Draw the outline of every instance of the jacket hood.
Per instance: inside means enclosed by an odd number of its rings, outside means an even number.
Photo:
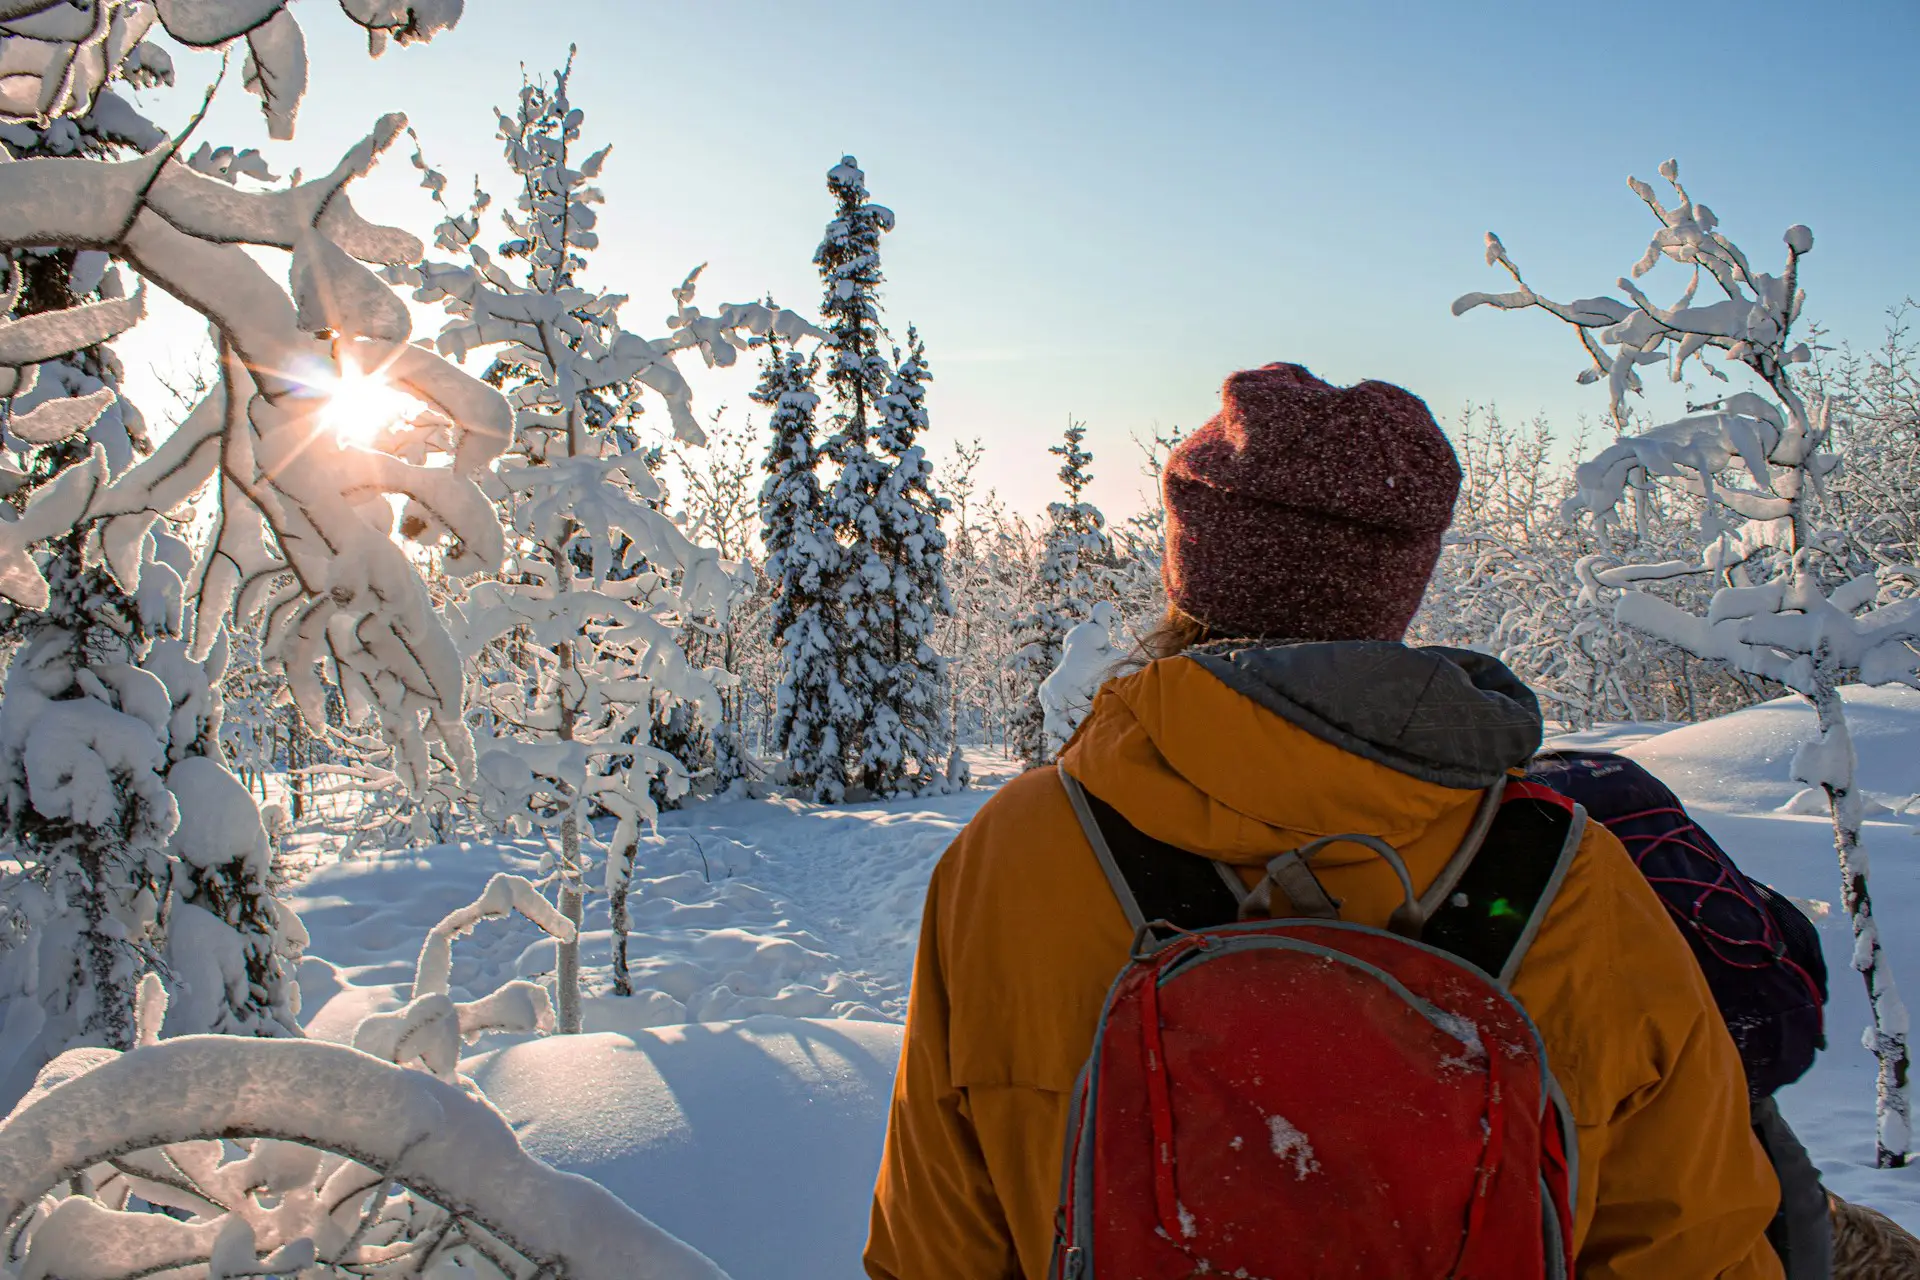
[[[1536,695],[1497,659],[1474,651],[1437,647],[1415,648],[1393,641],[1298,643],[1274,647],[1211,647],[1188,655],[1222,683],[1321,740],[1415,778],[1449,787],[1481,789],[1532,758],[1543,741],[1543,724]]]
[[[1378,836],[1399,847],[1431,838],[1443,845],[1469,822],[1480,791],[1533,756],[1543,738],[1536,697],[1496,659],[1466,651],[1358,641],[1263,646],[1219,645],[1162,660],[1104,685],[1089,717],[1061,757],[1064,768],[1149,835],[1194,852],[1237,863],[1256,863],[1322,834],[1359,833]],[[1316,861],[1334,865],[1370,854],[1337,846]]]

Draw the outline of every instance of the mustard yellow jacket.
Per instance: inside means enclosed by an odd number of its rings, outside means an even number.
[[[1044,768],[1014,779],[983,807],[938,864],[929,888],[865,1265],[874,1280],[1040,1280],[1048,1267],[1069,1099],[1112,980],[1127,961],[1131,931],[1084,838],[1055,771]],[[1777,1206],[1778,1184],[1750,1129],[1742,1064],[1685,942],[1616,839],[1594,822],[1512,988],[1536,1023],[1578,1125],[1577,1275],[1584,1280],[1776,1280],[1782,1268],[1763,1236]],[[1107,683],[1061,765],[1150,836],[1249,870],[1321,834],[1367,833],[1399,848],[1422,889],[1465,836],[1479,792],[1432,782],[1335,745],[1310,713],[1279,714],[1184,655]],[[1346,919],[1381,927],[1401,894],[1391,870],[1354,846],[1336,846],[1313,864]]]

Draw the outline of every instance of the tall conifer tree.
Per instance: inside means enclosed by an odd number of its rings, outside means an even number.
[[[834,431],[823,453],[838,468],[827,509],[829,528],[841,548],[841,562],[831,589],[832,604],[824,613],[827,651],[832,655],[842,696],[835,700],[832,721],[840,755],[825,765],[815,793],[823,799],[839,799],[848,783],[865,780],[849,770],[854,759],[861,759],[890,665],[892,639],[888,601],[893,582],[877,543],[881,532],[877,505],[890,468],[873,449],[873,435],[891,373],[881,347],[878,289],[883,281],[879,255],[879,238],[894,226],[893,211],[870,200],[863,173],[850,155],[828,172],[828,189],[837,207],[814,258],[825,285],[821,314],[826,331],[827,383],[832,405]]]
[[[816,431],[818,356],[807,358],[774,342],[769,346],[754,399],[772,410],[765,480],[760,497],[763,543],[767,552],[766,572],[775,592],[770,612],[770,630],[781,659],[781,673],[771,731],[774,750],[788,761],[788,782],[825,800],[838,798],[845,779],[833,707],[844,699],[828,636],[829,594],[838,580],[841,552],[828,526],[825,499],[819,480]]]
[[[946,664],[933,648],[935,620],[952,611],[945,575],[946,539],[939,522],[951,505],[933,490],[933,470],[920,441],[928,426],[925,384],[932,379],[918,330],[909,327],[907,354],[894,350],[896,367],[880,406],[883,415],[875,435],[875,449],[891,465],[874,505],[877,531],[870,544],[891,588],[875,601],[888,667],[878,688],[874,716],[857,765],[862,782],[878,794],[924,788],[943,779],[950,735],[940,714],[940,692]]]

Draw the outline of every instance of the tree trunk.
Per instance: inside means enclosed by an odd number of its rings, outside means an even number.
[[[82,941],[85,969],[91,985],[93,1006],[83,1023],[83,1033],[111,1049],[128,1050],[133,1048],[132,1014],[135,990],[131,968],[123,963],[122,946],[107,922],[110,912],[105,858],[96,850],[82,848],[77,859],[81,875],[81,909],[86,926]]]
[[[556,1021],[559,1034],[579,1034],[583,1028],[580,970],[581,944],[579,934],[583,920],[585,890],[580,855],[583,794],[577,790],[568,797],[568,809],[562,821],[559,910],[575,927],[573,939],[559,944],[556,973]],[[579,708],[572,696],[570,677],[576,666],[575,640],[570,639],[557,644],[558,738],[569,743],[575,738]],[[555,570],[556,591],[563,595],[571,589],[573,576],[569,550],[570,536],[562,536],[550,550]],[[576,452],[570,443],[569,454]]]
[[[288,779],[291,803],[290,817],[297,823],[306,817],[308,780],[301,771],[307,765],[309,753],[304,750],[306,736],[303,721],[299,712],[295,709],[289,724],[288,751],[289,773]]]
[[[610,918],[613,945],[612,968],[614,994],[629,998],[633,993],[628,961],[628,938],[629,924],[628,898],[637,850],[635,845],[628,843],[622,851],[608,855],[619,859],[611,869],[608,886]]]
[[[1811,699],[1816,709],[1820,734],[1814,745],[1825,776],[1819,780],[1829,799],[1842,878],[1842,901],[1850,919],[1854,939],[1853,964],[1866,983],[1872,1019],[1866,1039],[1878,1062],[1876,1117],[1876,1167],[1904,1168],[1911,1138],[1907,1029],[1908,1017],[1883,950],[1870,895],[1867,856],[1860,846],[1861,804],[1854,777],[1854,753],[1840,695],[1830,675],[1820,673]]]
[[[559,1034],[578,1034],[582,1029],[579,932],[584,913],[584,887],[580,856],[582,795],[577,791],[568,798],[568,809],[562,821],[559,910],[575,927],[573,939],[558,944],[556,983],[557,1022]],[[568,696],[566,676],[574,667],[574,648],[571,641],[559,644],[559,736],[562,741],[573,741],[576,711]],[[562,560],[556,560],[563,565],[558,574],[563,592],[571,580]]]
[[[583,1028],[580,969],[580,930],[584,915],[584,888],[579,867],[579,825],[577,812],[569,812],[562,824],[562,879],[557,908],[575,927],[573,938],[558,945],[556,980],[557,991],[556,1012],[557,1029],[560,1034],[579,1034]]]

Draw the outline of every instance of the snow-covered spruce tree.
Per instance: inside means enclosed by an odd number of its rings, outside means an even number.
[[[845,776],[834,708],[846,700],[829,638],[828,621],[835,604],[828,594],[839,578],[841,550],[828,525],[816,443],[818,357],[770,343],[753,399],[771,409],[766,477],[761,493],[762,539],[774,592],[769,632],[780,653],[780,679],[770,733],[771,751],[786,762],[787,783],[824,801],[839,797]]]
[[[14,906],[32,926],[10,958],[7,994],[25,1003],[9,1017],[27,1078],[42,1062],[71,1044],[131,1045],[134,988],[164,940],[162,910],[170,877],[166,846],[178,816],[165,782],[168,693],[141,664],[154,637],[180,625],[180,583],[152,573],[144,600],[136,601],[86,555],[86,531],[58,530],[39,553],[51,591],[40,610],[5,610],[14,653],[0,707],[0,769],[7,824],[27,881],[16,887]],[[12,507],[22,510],[99,455],[125,468],[145,443],[131,407],[118,397],[118,360],[101,345],[61,355],[62,336],[36,354],[52,357],[24,373],[8,368],[7,441],[22,467],[6,476]],[[76,254],[48,248],[13,251],[9,333],[60,320],[80,306],[125,328],[140,312],[105,275],[106,255],[92,252],[94,281],[76,278]],[[106,150],[69,122],[65,130],[8,126],[6,147],[16,161],[65,133],[69,155]],[[0,1090],[8,1101],[25,1086],[18,1080]]]
[[[1088,468],[1093,456],[1084,447],[1085,423],[1070,419],[1061,443],[1048,449],[1063,460],[1058,474],[1066,493],[1066,501],[1049,504],[1049,517],[1037,571],[1036,588],[1014,624],[1014,638],[1020,646],[1010,661],[1020,694],[1010,735],[1014,750],[1033,768],[1051,759],[1039,686],[1061,664],[1066,634],[1077,624],[1088,619],[1112,559],[1112,548],[1099,507],[1083,500],[1093,476]]]
[[[167,1028],[170,1034],[300,1035],[296,971],[308,937],[295,914],[274,894],[272,854],[259,806],[244,783],[228,769],[221,737],[225,708],[221,687],[229,665],[231,641],[224,627],[205,656],[196,660],[186,641],[171,636],[154,642],[143,666],[161,678],[171,698],[166,782],[177,801],[179,821],[169,842],[171,895],[165,908],[167,966],[174,978]],[[162,561],[181,575],[191,571],[190,548],[161,527],[152,534]]]
[[[905,357],[895,348],[895,368],[879,406],[882,416],[873,437],[876,450],[891,466],[874,501],[874,531],[864,544],[870,565],[856,574],[864,579],[886,572],[889,590],[879,598],[876,612],[887,663],[878,681],[871,720],[855,766],[864,785],[877,795],[942,786],[950,774],[951,735],[940,702],[947,664],[934,650],[936,620],[953,611],[945,575],[946,538],[939,525],[951,504],[933,489],[933,468],[920,441],[928,426],[924,384],[931,379],[922,338],[910,325]]]
[[[1670,209],[1644,181],[1629,182],[1662,225],[1632,273],[1637,279],[1666,259],[1691,268],[1692,280],[1672,307],[1658,306],[1629,278],[1617,282],[1626,299],[1601,297],[1560,304],[1528,287],[1497,237],[1487,236],[1487,262],[1505,268],[1520,287],[1514,293],[1465,295],[1453,305],[1456,315],[1483,304],[1509,309],[1540,308],[1573,326],[1592,362],[1581,381],[1607,380],[1615,420],[1626,431],[1625,396],[1641,389],[1637,366],[1665,363],[1677,381],[1691,361],[1722,382],[1728,373],[1704,358],[1709,351],[1755,378],[1760,391],[1736,391],[1646,433],[1624,437],[1579,468],[1570,513],[1588,513],[1606,533],[1627,493],[1672,486],[1704,500],[1696,554],[1649,565],[1596,554],[1575,566],[1585,589],[1595,599],[1613,598],[1616,621],[1703,658],[1783,684],[1809,699],[1818,731],[1794,756],[1793,775],[1827,798],[1842,875],[1842,897],[1855,937],[1854,962],[1867,986],[1874,1020],[1866,1041],[1878,1060],[1877,1165],[1903,1166],[1910,1145],[1908,1018],[1885,959],[1860,841],[1863,810],[1840,686],[1849,682],[1920,685],[1920,600],[1909,577],[1884,568],[1854,575],[1842,555],[1846,540],[1816,525],[1818,488],[1842,463],[1830,446],[1832,402],[1805,397],[1792,368],[1810,359],[1810,348],[1791,339],[1806,298],[1797,278],[1814,238],[1804,225],[1786,230],[1786,265],[1778,276],[1762,271],[1720,230],[1714,213],[1688,196],[1672,160],[1660,166],[1677,199]],[[1722,581],[1704,615],[1691,613],[1645,589],[1646,584],[1698,575]],[[1698,287],[1708,282],[1723,297],[1696,305]]]
[[[840,563],[822,619],[841,694],[831,711],[840,759],[821,759],[812,789],[819,800],[838,800],[851,782],[880,795],[932,785],[945,773],[936,691],[940,664],[930,645],[933,617],[949,607],[940,566],[945,544],[936,524],[943,508],[930,489],[930,469],[914,439],[925,426],[923,354],[918,345],[904,379],[897,376],[881,350],[879,238],[895,225],[893,211],[870,200],[863,173],[850,155],[828,172],[828,188],[837,205],[814,259],[826,286],[821,309],[834,430],[822,452],[838,469],[828,502],[828,525],[840,549]],[[931,598],[912,599],[914,591],[938,592]]]
[[[511,564],[456,607],[463,646],[470,659],[486,652],[512,654],[511,670],[484,672],[475,698],[494,730],[478,754],[482,801],[495,815],[554,834],[558,908],[576,926],[583,917],[591,817],[603,810],[618,820],[605,865],[618,928],[641,824],[656,815],[655,785],[671,798],[688,789],[687,765],[654,740],[659,717],[680,703],[711,725],[720,705],[711,674],[693,669],[677,640],[690,617],[724,615],[740,581],[714,548],[696,546],[660,508],[663,494],[633,428],[649,388],[664,400],[675,437],[703,441],[675,356],[696,349],[709,364],[731,365],[752,335],[812,333],[797,316],[759,304],[734,305],[706,317],[693,304],[698,269],[675,291],[670,337],[651,341],[620,327],[621,296],[581,286],[585,252],[597,246],[597,178],[608,149],[578,156],[583,116],[567,97],[570,64],[549,83],[525,83],[514,113],[496,113],[507,162],[521,185],[499,259],[524,266],[518,280],[478,242],[487,196],[440,224],[437,243],[463,259],[394,273],[419,285],[417,299],[443,302],[451,316],[438,341],[440,351],[460,358],[477,349],[494,350],[489,379],[507,388],[517,414],[518,438],[492,483],[513,539]],[[582,1029],[578,931],[558,949],[557,1002],[562,1033]],[[445,180],[416,156],[427,186],[439,194]]]

